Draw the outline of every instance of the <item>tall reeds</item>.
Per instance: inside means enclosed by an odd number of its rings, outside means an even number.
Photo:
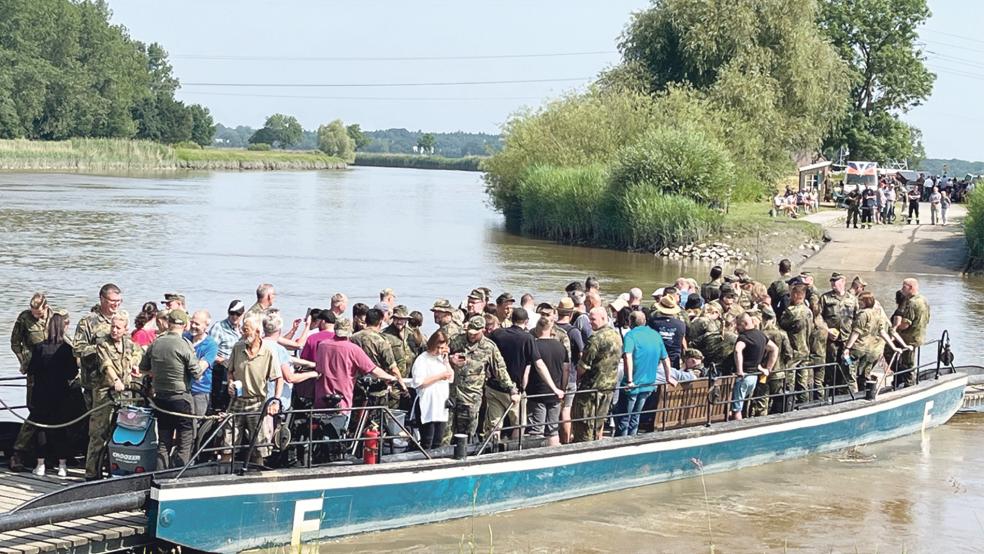
[[[975,188],[966,198],[967,214],[963,223],[970,261],[970,267],[977,269],[984,267],[984,190],[980,181]]]
[[[366,153],[358,152],[353,165],[360,166],[392,167],[401,168],[476,171],[481,171],[481,163],[487,158],[476,156],[470,156],[458,158],[450,158],[439,156],[425,156],[409,154]]]
[[[79,138],[63,141],[34,141],[21,139],[7,140],[0,140],[0,169],[9,170],[107,170],[154,169],[174,167],[176,159],[174,149],[168,146],[152,142],[120,139]]]

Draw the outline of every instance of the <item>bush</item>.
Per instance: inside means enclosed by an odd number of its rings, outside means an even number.
[[[355,141],[349,136],[348,132],[343,123],[339,118],[328,124],[319,126],[317,133],[318,137],[318,148],[327,155],[341,158],[348,163],[355,162]]]
[[[964,221],[964,230],[971,263],[976,269],[984,266],[984,183],[979,182],[974,189],[966,198],[967,214]]]
[[[248,145],[247,150],[254,151],[270,151],[272,147],[267,143],[253,143]]]
[[[203,148],[202,146],[195,142],[189,141],[182,141],[173,145],[174,148],[183,149],[195,149],[199,150]]]
[[[647,133],[638,144],[624,148],[618,154],[611,170],[611,185],[616,193],[635,187],[639,188],[637,195],[648,194],[681,195],[707,205],[726,205],[731,195],[734,176],[734,166],[723,145],[701,134],[662,127]]]
[[[608,190],[606,170],[600,164],[575,168],[534,167],[521,182],[518,196],[521,200],[522,232],[564,242],[594,242],[606,239],[604,208]]]
[[[700,241],[709,234],[720,229],[722,217],[719,213],[701,205],[689,198],[678,195],[654,193],[652,186],[636,184],[614,193],[614,211],[611,223],[614,236],[618,238],[618,246],[639,250],[656,251],[666,247]]]

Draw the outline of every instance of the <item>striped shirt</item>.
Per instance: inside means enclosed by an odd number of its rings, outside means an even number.
[[[227,359],[229,358],[233,347],[241,338],[241,333],[239,329],[231,324],[227,318],[214,324],[209,331],[209,335],[214,339],[218,346],[217,356]]]

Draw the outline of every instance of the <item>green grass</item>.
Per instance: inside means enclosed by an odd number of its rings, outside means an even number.
[[[969,269],[980,270],[984,265],[984,184],[978,183],[974,190],[966,197],[966,204],[967,214],[963,222],[965,235],[969,256]]]
[[[95,171],[157,170],[188,169],[268,169],[330,169],[347,167],[343,160],[319,152],[289,151],[248,151],[243,149],[177,148],[148,141],[120,139],[74,139],[63,141],[37,141],[17,139],[13,140],[0,140],[0,170]]]
[[[793,219],[786,217],[771,217],[769,213],[770,205],[766,202],[748,202],[732,204],[723,218],[722,232],[733,236],[772,232],[779,232],[783,234],[793,233],[800,234],[813,239],[818,239],[822,237],[823,231],[821,226],[799,219]]]
[[[357,152],[355,161],[353,165],[360,166],[392,167],[401,168],[476,171],[481,171],[481,164],[485,157],[473,156],[458,158],[450,158],[439,156],[427,156],[412,154],[397,154]]]

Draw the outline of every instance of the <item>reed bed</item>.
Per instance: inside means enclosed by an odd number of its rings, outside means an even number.
[[[35,141],[23,139],[0,140],[0,169],[9,170],[115,170],[172,168],[176,166],[175,150],[170,147],[149,141],[129,140],[125,139],[80,138],[63,141]]]
[[[963,223],[969,256],[969,269],[979,270],[984,267],[984,188],[980,182],[966,198],[966,205],[967,213]]]
[[[446,170],[481,171],[481,164],[487,158],[476,156],[470,156],[458,158],[450,158],[439,156],[426,156],[411,154],[368,153],[358,152],[353,165],[364,166]]]

